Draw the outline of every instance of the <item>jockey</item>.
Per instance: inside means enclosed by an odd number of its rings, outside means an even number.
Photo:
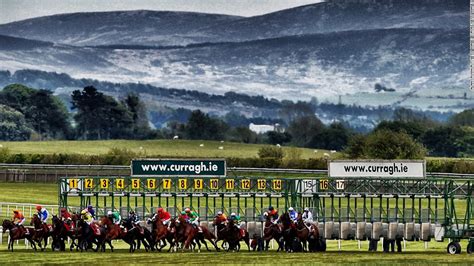
[[[114,224],[119,225],[121,221],[121,215],[117,212],[108,211],[107,214],[108,218],[111,219]]]
[[[295,211],[293,207],[291,207],[288,209],[289,215],[289,216],[292,222],[294,223],[296,222],[298,217],[298,213]]]
[[[63,222],[67,220],[71,220],[71,216],[69,212],[68,212],[66,208],[61,208],[60,213],[60,217]]]
[[[305,207],[302,216],[303,221],[305,225],[310,231],[310,233],[313,229],[311,225],[313,224],[313,216],[311,212],[308,207]]]
[[[93,209],[92,205],[88,205],[87,208],[87,210],[91,215],[94,219],[96,218],[94,209]]]
[[[231,213],[230,218],[229,216],[229,220],[233,220],[234,221],[234,225],[238,228],[240,227],[241,219],[241,217],[235,213]]]
[[[193,227],[197,228],[199,232],[202,232],[202,228],[200,226],[199,220],[199,216],[197,212],[193,211],[192,212],[190,208],[186,208],[185,210],[186,214],[189,218],[189,222],[193,225]]]
[[[155,216],[162,221],[163,225],[168,225],[171,219],[171,214],[163,209],[164,208],[159,207],[158,209],[157,207],[157,212]]]
[[[139,217],[135,212],[136,211],[131,210],[129,213],[129,218],[132,223],[136,225],[139,225],[140,222]]]
[[[91,225],[93,223],[94,219],[90,213],[85,209],[81,211],[81,216],[84,221],[89,225]]]
[[[48,217],[49,219],[49,212],[44,208],[40,205],[37,205],[36,208],[38,216],[43,223],[46,224],[47,222]]]
[[[189,217],[185,211],[182,211],[180,214],[186,222],[189,222]]]
[[[23,214],[18,210],[14,210],[13,212],[14,214],[12,219],[14,224],[19,227],[23,230],[25,230],[23,224],[25,221],[26,220]],[[29,233],[29,232],[27,229],[26,232],[27,236]]]
[[[264,215],[269,217],[271,221],[275,224],[278,222],[279,218],[278,211],[274,209],[274,207],[273,206],[269,206],[268,210]]]
[[[227,222],[227,218],[225,214],[224,215],[222,211],[218,211],[216,216],[215,217],[216,222],[219,223],[223,224]]]
[[[12,219],[14,224],[18,226],[22,226],[25,221],[25,218],[23,214],[18,210],[14,210],[13,212],[14,214]]]

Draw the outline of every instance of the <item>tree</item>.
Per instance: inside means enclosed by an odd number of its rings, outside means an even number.
[[[87,139],[131,138],[133,134],[133,119],[132,114],[125,105],[117,101],[113,98],[97,91],[96,87],[88,86],[81,91],[77,90],[73,91],[72,96],[72,108],[77,109],[77,113],[73,116],[77,124],[77,131],[80,138]]]
[[[131,114],[133,120],[132,135],[133,139],[142,139],[146,138],[150,135],[152,130],[149,125],[149,121],[147,115],[147,110],[145,104],[142,102],[137,94],[129,93],[123,102],[123,103]]]
[[[403,132],[395,132],[387,130],[381,130],[371,133],[367,138],[364,153],[367,158],[380,159],[422,159],[426,154],[426,149],[419,143],[415,141],[407,134]]]
[[[461,141],[464,137],[465,133],[461,127],[451,126],[441,126],[428,130],[422,137],[424,145],[428,148],[430,155],[439,156],[457,157],[459,153],[464,151],[467,145]]]
[[[421,123],[419,123],[411,121],[403,121],[397,120],[395,121],[383,121],[378,124],[374,130],[374,131],[383,130],[387,130],[397,132],[404,132],[411,136],[412,137],[417,140],[419,140],[424,133],[429,129]]]
[[[266,133],[266,134],[268,138],[268,143],[271,144],[275,145],[278,144],[282,144],[287,143],[291,141],[291,136],[289,133],[285,132],[270,131]]]
[[[345,155],[346,153],[349,158],[355,159],[360,158],[365,158],[365,151],[367,139],[367,137],[363,135],[354,135],[349,141],[348,145],[345,150]]]
[[[314,115],[300,117],[291,122],[289,126],[287,132],[291,135],[292,139],[292,143],[297,146],[306,147],[312,147],[311,142],[314,138],[314,137],[322,132],[324,128],[324,124]]]
[[[459,113],[455,115],[450,118],[449,123],[454,126],[467,126],[474,127],[474,107],[473,109],[464,110],[464,111]]]
[[[23,114],[26,121],[40,136],[42,138],[64,138],[68,136],[70,130],[69,117],[68,111],[60,99],[52,95],[51,91],[43,90],[37,90],[18,84],[13,84],[4,88],[4,89],[0,94],[0,102],[13,108]]]
[[[229,137],[231,141],[241,142],[246,143],[256,143],[258,139],[258,137],[256,133],[252,131],[247,127],[236,127],[232,129],[231,129],[229,133]]]
[[[323,129],[317,134],[313,137],[310,143],[310,146],[332,150],[342,150],[347,144],[349,140],[350,134],[349,130],[341,123],[333,123],[328,127]]]
[[[199,110],[194,110],[191,114],[186,125],[186,134],[187,138],[191,139],[214,140],[220,140],[224,139],[226,133],[229,127],[226,123],[221,120],[214,118],[209,117],[209,115],[205,114]]]
[[[10,107],[4,105],[0,105],[0,140],[9,141],[21,141],[28,140],[33,130],[29,128],[27,124],[23,114]]]

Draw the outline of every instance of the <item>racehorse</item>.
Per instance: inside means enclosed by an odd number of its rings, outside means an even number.
[[[105,237],[105,229],[101,228],[91,222],[91,226],[85,221],[81,217],[76,224],[78,233],[78,245],[81,252],[92,248],[92,244],[96,245],[94,251],[98,251],[99,247],[101,247],[102,242]]]
[[[220,250],[215,243],[216,238],[213,233],[210,232],[206,227],[202,227],[202,232],[199,232],[198,228],[196,228],[185,220],[183,216],[179,215],[177,219],[173,225],[176,229],[175,234],[175,248],[177,248],[177,243],[183,243],[183,248],[188,250],[190,246],[195,240],[200,252],[200,247],[201,247],[200,243],[203,243],[208,251],[210,251],[207,244],[205,240],[208,240],[215,248],[218,252]]]
[[[127,229],[127,234],[129,234],[132,239],[137,240],[137,244],[136,249],[140,249],[140,243],[141,243],[145,246],[145,250],[148,252],[149,249],[154,250],[154,241],[151,233],[146,227],[142,227],[138,225],[136,225],[129,219],[125,219],[122,221],[122,225]]]
[[[151,231],[153,243],[149,243],[154,247],[156,246],[156,249],[160,251],[162,250],[162,248],[166,246],[166,242],[168,241],[170,245],[170,249],[167,251],[170,251],[174,244],[173,242],[174,238],[174,230],[175,226],[171,227],[171,223],[175,223],[173,219],[170,220],[170,225],[169,227],[164,225],[162,221],[157,217],[153,217],[152,219],[148,219],[146,223],[151,224],[152,228],[152,231]]]
[[[278,224],[274,224],[270,217],[271,216],[266,216],[266,218],[264,226],[264,234],[263,239],[265,242],[265,250],[269,250],[269,243],[271,239],[276,239],[274,240],[278,242],[278,247],[277,251],[283,250],[283,243],[282,232],[280,227]]]
[[[129,252],[134,252],[136,248],[136,244],[134,240],[134,234],[133,229],[127,232],[123,231],[118,224],[114,224],[110,217],[104,216],[101,220],[101,224],[105,231],[105,236],[102,240],[101,245],[101,251],[105,251],[105,244],[108,243],[110,248],[113,253],[114,249],[112,245],[112,240],[119,239],[123,240],[130,245]]]
[[[289,252],[293,252],[294,250],[293,245],[294,241],[296,238],[296,228],[292,221],[291,220],[288,212],[286,212],[281,215],[280,219],[282,226],[282,235],[283,235],[285,251]]]
[[[30,225],[34,225],[35,231],[35,233],[32,239],[38,244],[42,252],[46,248],[48,243],[48,239],[51,235],[52,233],[51,226],[43,223],[37,214],[34,214],[31,220]],[[44,245],[43,247],[41,243],[43,241],[44,241]]]
[[[58,249],[61,251],[65,251],[65,240],[67,240],[69,230],[67,225],[56,215],[52,215],[52,227],[53,229],[51,234],[53,239],[52,244],[52,250]]]
[[[223,240],[222,247],[228,251],[233,250],[240,250],[240,241],[244,241],[247,245],[250,252],[250,239],[248,231],[244,229],[240,229],[239,227],[235,226],[234,220],[228,220],[227,225],[220,220],[216,218],[213,223],[216,228],[216,232],[217,238],[215,242],[217,244],[218,241]],[[223,246],[226,245],[227,247]]]
[[[32,239],[35,233],[34,229],[29,228],[25,228],[20,226],[15,225],[12,221],[8,220],[4,220],[2,224],[2,225],[3,230],[9,230],[10,242],[9,240],[8,246],[8,250],[11,250],[13,253],[13,248],[14,242],[15,240],[26,239],[28,240],[31,246],[35,251],[37,250],[35,242]]]

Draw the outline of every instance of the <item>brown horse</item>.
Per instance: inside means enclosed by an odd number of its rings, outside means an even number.
[[[102,240],[101,245],[101,251],[105,251],[105,245],[107,242],[112,252],[114,251],[114,247],[112,245],[112,240],[118,239],[122,239],[130,245],[130,249],[129,250],[130,252],[134,252],[136,247],[136,244],[134,240],[127,236],[127,232],[123,231],[120,227],[120,226],[114,223],[113,222],[109,217],[105,216],[103,216],[100,222],[102,227],[105,228],[105,236]]]
[[[11,250],[13,253],[13,249],[14,241],[17,240],[24,239],[28,240],[31,246],[35,251],[37,250],[35,242],[32,239],[35,233],[34,229],[28,228],[23,228],[25,227],[15,225],[12,221],[8,220],[4,220],[2,224],[3,231],[4,230],[9,230],[9,234],[10,238],[8,245],[8,250]]]
[[[34,241],[38,244],[42,252],[43,251],[44,251],[47,246],[49,237],[52,236],[52,229],[51,225],[44,224],[40,219],[38,215],[34,214],[31,220],[30,225],[34,225],[35,231],[35,233],[32,239]],[[44,245],[43,247],[41,243],[43,241],[44,241]]]
[[[154,219],[150,219],[146,222],[151,223],[152,227],[152,232],[153,242],[157,249],[161,252],[162,248],[166,246],[166,241],[168,241],[170,245],[170,249],[167,251],[170,251],[174,244],[173,242],[174,238],[174,231],[172,231],[171,226],[169,227],[164,225],[162,221],[157,217],[152,218]]]
[[[175,248],[177,248],[177,243],[183,243],[183,248],[188,250],[190,246],[195,240],[200,252],[201,243],[203,243],[208,251],[210,251],[207,244],[205,240],[208,240],[215,248],[218,252],[220,250],[215,243],[216,237],[206,228],[202,226],[202,232],[199,232],[197,228],[196,228],[185,220],[183,216],[180,215],[175,222],[173,226],[176,228],[175,235]]]
[[[244,241],[247,245],[250,252],[250,239],[248,231],[244,229],[241,229],[235,225],[233,220],[229,220],[225,225],[221,220],[216,218],[213,223],[216,228],[217,236],[215,243],[217,244],[218,241],[223,240],[222,248],[226,249],[228,251],[233,250],[231,251],[236,251],[240,250],[240,241]],[[225,244],[228,247],[224,247]]]
[[[266,216],[266,218],[264,226],[264,234],[263,239],[265,242],[265,250],[269,250],[269,243],[271,239],[276,239],[274,240],[278,243],[278,247],[277,251],[283,250],[283,236],[282,231],[279,225],[273,223],[271,218],[270,216]]]

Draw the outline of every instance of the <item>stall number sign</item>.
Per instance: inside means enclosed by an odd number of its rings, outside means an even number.
[[[68,181],[69,189],[77,189],[78,187],[78,179],[69,179]]]
[[[249,190],[251,186],[251,181],[248,179],[245,179],[241,180],[241,188],[244,190]]]
[[[171,179],[163,179],[162,186],[163,184],[163,189],[166,190],[172,189],[171,188],[172,183]]]
[[[154,179],[148,179],[147,181],[147,185],[148,189],[155,189],[156,187],[156,180]]]
[[[203,179],[194,179],[194,189],[198,190],[202,190],[203,188]]]
[[[266,188],[266,180],[264,179],[261,179],[257,180],[257,189],[260,190],[265,190]]]
[[[131,185],[132,189],[139,189],[140,187],[140,180],[138,179],[131,179]]]
[[[307,194],[316,193],[318,190],[319,182],[316,180],[299,180],[299,192],[302,193]]]
[[[186,190],[187,188],[187,179],[179,179],[178,182],[178,189],[182,190]]]
[[[94,184],[93,179],[84,179],[84,188],[87,189],[93,189]]]
[[[234,179],[226,179],[225,181],[226,189],[229,190],[233,190],[234,188],[235,182],[234,184]]]
[[[122,190],[120,189],[124,189],[125,185],[125,180],[122,178],[118,178],[120,179],[116,179],[115,182],[115,186],[116,188]]]
[[[100,188],[103,189],[107,189],[109,184],[109,180],[107,179],[100,179]]]
[[[219,187],[219,179],[210,179],[209,188],[213,190],[217,190]]]
[[[343,180],[336,180],[336,189],[339,190],[344,190],[345,188],[345,181]]]
[[[273,190],[281,190],[282,188],[282,180],[272,180],[272,186]]]

